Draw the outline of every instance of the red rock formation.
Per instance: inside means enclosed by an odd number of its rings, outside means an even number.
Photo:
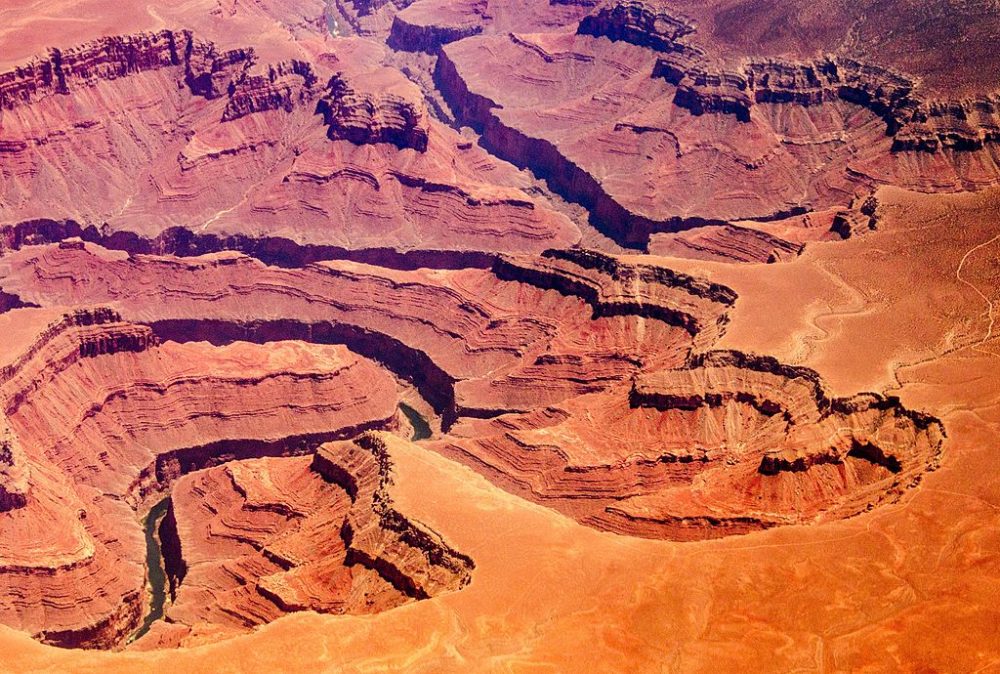
[[[522,415],[507,415],[488,422],[468,422],[435,445],[441,452],[473,465],[503,486],[598,527],[622,533],[685,540],[725,536],[786,524],[827,521],[852,516],[896,499],[937,466],[944,434],[938,421],[904,409],[897,400],[868,395],[847,399],[828,399],[815,372],[782,366],[777,361],[732,353],[711,352],[682,368],[640,375],[629,392],[622,389],[580,397]]]
[[[502,258],[489,270],[421,270],[406,272],[350,263],[328,263],[280,271],[234,255],[189,260],[180,266],[168,258],[103,259],[98,248],[51,247],[12,255],[0,287],[29,301],[75,303],[83,300],[113,302],[127,317],[148,322],[163,339],[212,341],[293,339],[344,343],[357,352],[376,357],[400,377],[411,381],[441,417],[446,436],[433,447],[467,464],[514,492],[557,508],[593,526],[628,534],[679,539],[715,537],[779,525],[847,517],[899,497],[936,466],[944,433],[936,421],[904,409],[897,400],[862,396],[845,400],[828,398],[816,373],[737,353],[689,354],[710,348],[725,329],[727,309],[738,299],[731,289],[667,269],[584,251],[551,251],[538,258]],[[83,270],[99,264],[106,276],[91,282],[70,281],[65,269]],[[208,297],[197,290],[206,286],[225,290]]]
[[[290,113],[297,105],[301,105],[311,98],[311,91],[317,82],[317,78],[310,64],[301,60],[269,67],[266,75],[260,74],[253,75],[245,73],[229,87],[229,99],[222,117],[223,121],[230,121],[253,113],[280,109]]]
[[[303,452],[320,441],[394,423],[393,380],[376,366],[341,349],[272,344],[267,350],[245,344],[219,349],[203,344],[159,346],[149,328],[124,323],[110,310],[79,311],[47,325],[51,313],[23,310],[3,316],[5,324],[25,324],[0,370],[5,432],[3,459],[4,512],[0,513],[4,544],[0,549],[0,584],[10,601],[0,606],[0,620],[56,645],[110,648],[120,646],[137,625],[146,604],[141,530],[134,514],[147,498],[185,473],[234,458]]]
[[[150,634],[136,643],[137,648],[194,643],[243,632],[293,611],[310,610],[329,613],[373,613],[464,586],[470,579],[472,560],[448,548],[438,537],[393,510],[390,492],[392,466],[381,441],[373,435],[355,441],[323,445],[313,457],[254,459],[234,462],[182,477],[171,490],[171,530],[160,535],[174,538],[166,565],[176,574],[171,578],[172,596],[165,622],[156,624]]]
[[[584,530],[467,477],[470,468],[508,491],[603,532],[676,541],[711,539],[797,524],[740,545],[706,544],[704,577],[755,559],[749,551],[797,548],[799,532],[903,500],[939,464],[945,437],[943,423],[887,394],[833,395],[817,371],[720,345],[741,297],[717,280],[726,262],[771,263],[793,258],[817,240],[870,254],[855,240],[904,210],[879,185],[943,192],[994,185],[1000,175],[1000,105],[991,46],[998,19],[970,3],[894,0],[883,18],[866,3],[734,0],[225,0],[124,8],[142,29],[174,25],[192,28],[91,38],[95,27],[66,33],[83,45],[56,49],[0,75],[0,422],[0,622],[48,644],[102,649],[192,647],[239,635],[294,612],[367,615],[460,590],[470,583],[474,561],[413,518],[432,483],[397,492],[388,446],[419,477],[455,475],[473,506],[547,530],[503,538],[529,546],[518,566],[483,543],[494,582],[537,575],[537,584],[627,587],[631,596],[593,643],[621,650],[657,642],[668,615],[632,631],[618,628],[661,609],[665,577],[690,578],[693,564],[650,565],[652,580],[627,585],[619,580],[646,553],[673,549]],[[332,652],[384,632],[407,648],[429,636],[429,653],[457,667],[544,665],[540,654],[590,645],[576,631],[553,641],[547,634],[602,612],[607,587],[568,610],[532,600],[504,606],[511,589],[492,585],[384,616],[340,619],[321,645]],[[718,633],[707,616],[730,610],[727,630],[790,652],[807,643],[805,665],[865,669],[843,653],[844,635],[869,637],[840,601],[830,602],[835,628],[812,619],[780,632],[767,614],[685,585],[677,610],[699,618],[700,649],[718,658]],[[865,312],[844,313],[808,285],[809,264],[826,261],[819,247],[783,270],[745,269],[731,284],[809,288],[766,303],[800,313],[768,328],[793,340],[813,328],[841,342]],[[990,352],[994,298],[970,274],[994,239],[968,236],[962,255],[934,272],[955,279],[943,304],[974,289],[979,314],[954,312],[937,342],[911,346],[976,362]],[[811,551],[849,541],[864,551],[900,519],[840,523],[830,540],[804,537]],[[924,593],[897,550],[884,575],[902,579],[885,614],[896,635],[913,616],[895,597]],[[156,575],[146,556],[143,526],[160,545],[170,589],[164,617],[147,632]],[[923,546],[984,569],[986,539],[946,533]],[[427,522],[454,524],[456,538],[484,522],[435,492]],[[545,566],[568,539],[573,561],[596,550],[607,556],[561,577]],[[823,266],[845,295],[888,294],[867,276],[857,286]],[[977,52],[982,72],[957,64],[949,86],[941,64],[966,48]],[[872,361],[904,388],[911,367],[882,354]],[[320,617],[300,616],[245,639],[258,643]],[[959,433],[987,408],[954,405]],[[947,494],[988,510],[990,495],[966,490]],[[941,56],[928,56],[914,36],[942,40]],[[737,585],[777,585],[758,568]],[[816,339],[784,358],[813,362]],[[700,258],[679,267],[643,253]],[[8,42],[28,12],[17,1]],[[664,662],[659,648],[631,670]],[[910,228],[885,246],[921,239]],[[167,514],[139,523],[155,501]],[[376,653],[366,667],[400,663]],[[412,629],[429,617],[452,625]],[[934,395],[908,388],[907,403]],[[413,448],[379,430],[413,437]]]
[[[556,255],[543,278],[529,271],[523,279],[505,281],[487,270],[427,271],[404,272],[351,263],[324,263],[297,270],[269,268],[233,254],[177,265],[169,259],[137,258],[115,262],[88,250],[54,247],[44,249],[44,269],[100,265],[109,272],[91,286],[65,282],[61,272],[44,273],[44,280],[21,275],[39,264],[35,251],[25,250],[16,257],[18,270],[1,284],[30,301],[37,291],[17,282],[42,283],[49,301],[76,302],[83,296],[114,303],[127,316],[153,324],[158,333],[175,340],[209,339],[216,342],[235,339],[266,340],[278,338],[346,343],[354,351],[376,358],[413,383],[448,423],[457,414],[490,415],[605,387],[627,379],[639,364],[680,364],[694,339],[688,328],[643,318],[647,309],[615,299],[621,288],[613,276],[616,268],[640,296],[649,295],[649,312],[711,329],[718,324],[723,302],[733,299],[727,290],[680,276],[646,270],[640,273],[601,257],[579,256],[585,267]],[[205,297],[199,289],[206,286],[233,289],[222,296]],[[589,277],[590,290],[577,290],[581,282],[572,276]],[[602,299],[592,290],[597,283],[606,285]],[[550,279],[561,274],[569,280],[565,286]],[[610,263],[611,274],[592,264]],[[165,291],[179,301],[163,303]],[[242,297],[255,297],[249,306]]]
[[[444,47],[436,67],[435,81],[459,120],[480,130],[485,148],[514,163],[534,170],[557,193],[588,208],[593,223],[623,246],[645,247],[652,234],[754,221],[758,223],[845,206],[878,183],[887,182],[924,189],[990,184],[996,181],[996,106],[988,93],[972,102],[939,103],[918,94],[913,80],[893,70],[838,55],[810,61],[750,60],[748,64],[731,63],[697,45],[698,34],[689,20],[644,3],[624,2],[601,8],[581,23],[577,37],[560,32],[471,37]],[[757,235],[745,227],[728,230],[727,239],[746,238],[738,258],[756,259]],[[689,249],[697,257],[733,257],[707,237],[701,243],[710,250]],[[777,246],[791,254],[801,234]],[[911,150],[927,150],[931,157],[914,157]]]
[[[354,101],[346,100],[333,133],[316,113],[317,79],[331,76],[324,66],[301,61],[256,66],[251,50],[223,52],[186,34],[163,33],[126,40],[130,50],[121,54],[102,43],[84,49],[102,66],[89,66],[66,80],[72,107],[63,106],[53,88],[41,89],[43,65],[34,64],[4,76],[19,87],[29,80],[37,95],[10,94],[6,99],[18,103],[4,113],[0,175],[0,223],[13,227],[34,219],[70,220],[109,237],[152,239],[178,227],[191,234],[250,239],[267,238],[297,246],[336,246],[343,249],[436,249],[521,252],[539,252],[547,247],[571,245],[581,237],[578,228],[542,200],[527,193],[532,180],[470,144],[456,132],[427,118],[421,94],[400,75],[379,69],[377,59],[349,41],[342,44],[343,76],[359,93]],[[358,147],[348,141],[331,142],[329,136],[379,141],[382,137],[405,146],[404,150],[385,142]],[[47,184],[46,205],[31,197],[40,182]],[[424,150],[418,160],[410,156],[410,145]],[[413,127],[398,133],[392,130],[398,125]]]
[[[386,142],[394,144],[401,149],[411,148],[424,153],[427,149],[429,125],[425,105],[419,90],[395,70],[386,68],[364,76],[364,90],[359,91],[341,74],[336,75],[328,82],[326,95],[320,99],[317,110],[329,128],[329,135],[332,140],[345,139],[359,145]]]

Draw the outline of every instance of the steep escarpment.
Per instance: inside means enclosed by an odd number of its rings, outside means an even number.
[[[331,139],[345,139],[359,145],[370,143],[391,143],[401,149],[410,148],[422,152],[427,150],[429,125],[424,100],[418,88],[403,78],[395,70],[384,69],[364,78],[364,89],[359,91],[353,83],[341,74],[334,75],[328,83],[325,95],[318,101],[317,112],[322,115]]]
[[[735,220],[770,221],[803,212],[801,195],[812,179],[793,168],[801,159],[765,137],[759,129],[749,133],[733,127],[739,141],[706,145],[698,118],[678,119],[672,114],[674,86],[653,84],[642,70],[655,66],[655,52],[627,44],[565,34],[474,38],[446,46],[438,58],[435,81],[459,119],[481,131],[484,147],[518,165],[533,169],[555,192],[587,208],[591,223],[621,245],[644,249],[653,234],[724,226]],[[502,63],[512,63],[532,77],[505,84]],[[750,226],[731,230],[737,236],[759,237]],[[602,92],[599,105],[587,101],[583,90]],[[563,84],[572,72],[580,86],[570,88]],[[706,175],[705,162],[713,155],[714,173]],[[778,240],[774,243],[794,254],[795,246]],[[769,182],[768,190],[752,189],[757,182]]]
[[[471,581],[471,572],[475,565],[473,559],[449,547],[436,533],[409,519],[394,507],[391,489],[393,482],[391,457],[383,440],[376,434],[365,434],[350,442],[324,445],[313,457],[312,468],[328,481],[338,484],[348,493],[354,506],[340,531],[347,548],[347,563],[372,570],[407,597],[421,599],[463,587]]]
[[[725,286],[636,260],[587,251],[549,251],[538,257],[502,257],[488,269],[402,271],[344,262],[326,262],[299,269],[277,269],[234,254],[184,259],[144,256],[111,260],[98,248],[89,246],[26,248],[9,257],[0,287],[32,302],[76,303],[83,298],[114,304],[125,317],[146,322],[161,339],[222,344],[236,341],[339,343],[377,360],[416,388],[441,419],[443,436],[429,446],[476,469],[512,492],[558,509],[589,525],[625,534],[684,540],[715,537],[782,525],[840,519],[900,498],[937,464],[944,435],[938,421],[903,408],[898,400],[867,394],[845,399],[828,397],[818,373],[765,357],[713,350],[737,295]],[[87,269],[100,262],[105,277],[69,282],[64,269]],[[421,593],[400,579],[394,586],[416,596]],[[368,568],[379,570],[381,563],[369,554]],[[197,289],[216,288],[209,296]]]
[[[813,213],[820,222],[884,182],[921,190],[968,189],[997,181],[996,105],[991,94],[945,103],[922,90],[916,79],[843,53],[800,61],[753,57],[734,59],[700,44],[695,23],[654,3],[621,2],[599,8],[581,22],[576,36],[552,31],[470,37],[444,46],[437,61],[434,81],[458,119],[480,131],[482,144],[495,154],[535,172],[559,195],[586,208],[591,223],[622,246],[645,249],[649,246],[686,256],[731,261],[777,261],[798,255],[805,243],[831,237],[830,230],[795,221]],[[666,239],[665,247],[651,242],[653,237]]]
[[[676,314],[695,312],[705,326],[718,325],[722,304],[713,308],[712,292],[726,298],[724,290],[648,270],[636,270],[600,257],[578,256],[582,264],[554,256],[542,281],[530,269],[514,281],[482,269],[398,271],[346,262],[321,263],[297,271],[270,268],[238,255],[204,258],[179,267],[169,258],[143,258],[101,262],[96,249],[44,248],[47,266],[110,264],[115,271],[89,287],[66,283],[59,272],[44,275],[49,300],[75,301],[81,294],[114,302],[126,315],[153,324],[158,333],[170,339],[246,340],[297,339],[338,342],[382,362],[411,381],[448,421],[463,414],[487,416],[601,388],[629,377],[640,365],[681,362],[694,340],[688,330],[662,320],[646,320],[646,308],[616,299],[622,284],[634,283],[662,306],[651,311],[667,317],[672,302]],[[38,249],[18,253],[18,270],[1,282],[4,289],[34,300],[36,294],[27,290],[40,279],[25,276]],[[588,283],[608,286],[604,307],[590,291],[563,293],[558,287],[572,288],[575,276],[590,277]],[[136,281],[156,277],[164,285],[136,293]],[[218,296],[205,296],[197,289],[204,283],[229,290]],[[613,265],[613,274],[586,267],[591,259]],[[248,313],[244,297],[254,297],[255,312]],[[549,282],[553,274],[567,276],[567,284]],[[164,302],[164,293],[179,300]]]
[[[0,376],[4,437],[0,456],[4,509],[0,514],[0,584],[9,600],[0,607],[0,621],[58,646],[119,648],[140,623],[148,601],[143,538],[138,515],[154,496],[186,473],[240,458],[272,454],[308,453],[321,442],[395,424],[394,382],[389,374],[343,349],[286,344],[263,349],[245,344],[220,349],[204,344],[161,344],[148,327],[126,323],[111,309],[84,309],[65,315],[45,310],[19,309],[1,316],[10,338]]]
[[[460,134],[428,117],[422,93],[398,71],[379,66],[385,49],[352,41],[335,43],[324,59],[288,59],[260,64],[251,48],[224,51],[187,33],[127,36],[84,47],[108,67],[89,66],[68,79],[64,94],[44,85],[40,64],[13,71],[4,77],[34,94],[8,96],[15,104],[4,112],[4,129],[0,139],[0,223],[8,227],[34,221],[73,221],[106,237],[154,239],[170,231],[186,230],[191,237],[274,239],[299,246],[325,246],[347,250],[380,249],[400,256],[412,250],[539,252],[547,247],[571,245],[580,239],[580,230],[543,198],[531,194],[531,179],[468,143]],[[333,77],[344,86],[333,92],[323,85]],[[46,184],[46,201],[34,197],[38,185]],[[21,85],[36,74],[39,84]],[[419,160],[411,157],[412,147],[420,150]]]
[[[593,307],[594,316],[633,315],[657,319],[682,328],[705,344],[717,339],[725,322],[725,308],[733,304],[737,297],[730,289],[660,267],[624,263],[613,257],[592,251],[579,250],[569,251],[547,251],[539,258],[522,259],[503,258],[492,267],[499,278],[519,281],[583,298]]]
[[[29,479],[30,471],[26,459],[17,439],[9,429],[5,429],[3,437],[0,441],[0,512],[5,512],[25,507],[28,503]]]
[[[602,7],[598,11],[583,18],[578,27],[578,32],[582,34],[608,38],[614,41],[623,41],[663,52],[696,53],[695,48],[688,44],[685,38],[694,33],[696,28],[692,21],[682,16],[673,14],[659,7],[636,0],[624,0]]]
[[[641,374],[629,388],[586,396],[525,414],[466,424],[434,446],[446,454],[474,466],[514,492],[546,504],[598,528],[635,535],[684,540],[718,537],[795,523],[822,522],[853,516],[898,499],[937,466],[945,433],[937,420],[904,408],[897,399],[868,394],[846,399],[828,398],[816,372],[787,366],[773,359],[731,352],[708,352],[680,368]]]
[[[578,21],[589,12],[589,4],[572,2],[552,2],[548,0],[418,0],[406,3],[393,16],[390,30],[386,40],[387,44],[396,50],[434,54],[444,45],[477,35],[542,30],[564,30]]]
[[[183,68],[185,82],[194,94],[211,98],[222,96],[235,73],[253,63],[254,57],[252,49],[217,52],[213,44],[197,39],[191,32],[165,30],[155,33],[107,37],[70,49],[52,49],[46,58],[35,60],[0,75],[0,108],[9,109],[35,102],[41,98],[55,94],[70,95],[74,89],[90,85],[102,80],[113,80],[148,71],[166,68]]]
[[[692,35],[698,30],[689,18],[666,11],[654,4],[633,0],[621,0],[581,20],[578,33],[627,42],[664,53],[654,66],[653,77],[660,77],[677,86],[674,103],[697,114],[712,113],[730,114],[747,123],[754,105],[782,103],[811,106],[839,99],[867,108],[886,122],[886,134],[893,137],[892,151],[978,150],[1000,137],[997,96],[989,92],[970,99],[948,101],[920,95],[916,80],[897,71],[843,55],[828,55],[813,61],[800,62],[775,59],[752,60],[742,68],[723,65],[726,59],[709,56]]]
[[[484,0],[465,1],[447,6],[442,3],[417,2],[404,9],[393,17],[391,31],[386,43],[395,48],[410,51],[419,51],[434,53],[443,45],[468,37],[482,33],[488,3]]]
[[[266,73],[254,74],[245,71],[237,80],[232,82],[228,90],[228,101],[222,117],[222,121],[231,121],[254,113],[280,109],[289,112],[310,99],[318,79],[309,62],[294,60],[269,66]]]
[[[474,561],[448,547],[440,538],[393,509],[391,460],[383,442],[376,435],[364,435],[356,440],[322,445],[312,457],[270,458],[237,461],[182,477],[171,490],[171,528],[162,535],[171,539],[167,567],[171,572],[171,600],[164,621],[136,644],[139,649],[184,644],[238,634],[290,612],[308,610],[337,614],[373,613],[463,587],[470,581]]]

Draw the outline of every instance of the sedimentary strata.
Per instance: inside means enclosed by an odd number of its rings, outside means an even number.
[[[360,91],[343,74],[336,74],[329,81],[325,95],[318,101],[317,112],[322,115],[331,139],[345,139],[359,145],[371,143],[392,143],[401,149],[410,148],[422,152],[427,150],[429,125],[425,106],[419,90],[396,71],[385,68],[364,78],[364,89]]]
[[[403,252],[414,248],[538,253],[548,247],[573,245],[581,236],[576,225],[529,192],[531,179],[472,145],[453,130],[428,118],[421,92],[400,73],[378,65],[385,49],[348,42],[340,45],[342,64],[334,71],[327,62],[292,59],[264,64],[250,48],[223,51],[189,33],[164,32],[104,39],[0,74],[4,132],[0,136],[0,221],[7,227],[38,219],[75,222],[106,234],[152,238],[179,227],[194,235],[245,237],[266,234],[300,245],[326,245],[351,250],[377,247]],[[45,204],[33,197],[39,184],[46,184]],[[421,150],[419,160],[409,156],[413,148]]]
[[[220,4],[189,24],[153,2],[140,24],[200,26],[111,36],[49,51],[0,75],[0,396],[0,622],[57,646],[132,650],[198,646],[246,633],[291,613],[372,614],[427,599],[398,613],[463,617],[459,592],[474,580],[474,559],[405,512],[414,492],[394,489],[393,434],[411,437],[420,462],[448,457],[517,496],[614,535],[689,541],[834,522],[905,499],[940,463],[946,434],[940,421],[879,393],[832,396],[820,373],[754,353],[718,350],[740,296],[711,278],[724,263],[773,264],[799,256],[809,245],[857,238],[879,228],[895,206],[880,204],[879,185],[948,192],[994,185],[1000,175],[998,98],[980,85],[943,86],[930,67],[907,69],[896,34],[884,35],[887,53],[862,53],[874,41],[864,21],[772,39],[775,12],[829,14],[830,4],[615,0],[265,0]],[[726,26],[764,24],[759,47],[728,48]],[[599,536],[534,507],[531,516],[628,551],[639,542]],[[457,622],[441,641],[462,667],[479,646],[451,649],[474,628]],[[989,301],[981,287],[964,281],[986,239],[959,261],[956,277]],[[645,641],[646,631],[620,631],[612,641]],[[970,540],[962,553],[978,565],[980,542]],[[666,256],[698,258],[678,271]],[[495,602],[493,586],[469,600]],[[823,658],[843,665],[831,643]],[[370,619],[371,631],[399,623]],[[993,22],[968,31],[992,36]],[[458,510],[431,511],[448,523]],[[821,630],[802,624],[809,644]],[[498,631],[484,618],[477,635]]]
[[[727,232],[723,240],[708,235],[696,246],[675,245],[669,250],[696,257],[775,261],[795,254],[801,243],[826,236],[827,231],[798,227],[778,238],[765,223],[844,207],[879,183],[892,183],[920,189],[960,189],[997,181],[997,103],[989,92],[969,100],[943,101],[923,93],[913,77],[845,55],[833,54],[809,61],[752,58],[734,61],[699,45],[696,24],[651,3],[619,2],[598,9],[580,22],[577,36],[557,31],[474,36],[443,46],[436,64],[435,82],[458,119],[480,131],[484,147],[515,164],[530,168],[562,196],[586,207],[595,226],[622,245],[644,249],[653,235],[699,229]],[[759,247],[765,236],[777,239],[766,254],[727,252],[733,241],[744,238],[747,252]]]
[[[897,400],[865,395],[843,400],[828,397],[817,374],[753,355],[710,351],[725,327],[728,309],[739,299],[730,288],[658,267],[588,251],[550,251],[539,257],[502,257],[489,269],[403,271],[345,262],[322,263],[298,269],[277,269],[234,254],[184,260],[142,256],[113,260],[95,246],[29,248],[10,256],[0,287],[30,302],[76,303],[85,297],[112,304],[127,317],[148,323],[162,339],[227,343],[233,340],[338,342],[379,361],[417,389],[440,417],[445,434],[431,445],[517,493],[558,509],[590,525],[626,534],[682,539],[717,537],[780,525],[843,518],[896,499],[937,465],[944,434],[937,421],[904,409]],[[86,269],[99,263],[107,274],[101,280],[70,282],[63,269]],[[218,289],[207,296],[197,288]]]
[[[272,344],[266,349],[246,344],[217,348],[204,344],[162,344],[148,327],[124,322],[109,309],[82,310],[64,316],[50,311],[25,309],[1,317],[12,338],[0,375],[4,430],[2,479],[4,511],[0,517],[5,544],[0,552],[0,581],[9,600],[0,607],[0,620],[59,646],[118,648],[136,628],[148,602],[142,535],[137,513],[185,474],[237,459],[307,453],[321,442],[395,424],[396,408],[391,377],[372,363],[337,347]]]
[[[80,88],[145,72],[169,68],[183,69],[185,83],[193,94],[213,98],[221,96],[235,74],[254,63],[253,49],[218,52],[212,44],[197,39],[188,31],[178,32],[165,30],[157,33],[105,37],[91,43],[64,50],[53,48],[46,58],[37,59],[0,75],[0,107],[9,110],[56,94],[71,95]]]
[[[163,647],[238,634],[290,612],[308,610],[330,613],[372,613],[460,588],[470,581],[474,561],[451,549],[432,532],[411,521],[392,507],[392,460],[378,435],[365,435],[356,440],[324,444],[310,457],[266,458],[236,461],[181,477],[171,491],[171,508],[160,536],[165,539],[166,567],[170,574],[171,600],[164,622],[154,624],[150,634],[137,644],[141,648]]]
[[[674,103],[697,114],[712,112],[734,115],[743,122],[749,122],[752,106],[762,103],[790,103],[808,107],[839,99],[868,109],[885,121],[888,135],[895,138],[891,149],[934,152],[940,149],[977,150],[1000,137],[1000,120],[997,116],[998,103],[994,95],[984,94],[972,100],[943,101],[923,98],[918,94],[915,80],[891,69],[863,62],[855,58],[831,55],[812,61],[800,62],[774,59],[752,60],[744,67],[730,69],[713,61],[691,36],[698,30],[689,18],[663,10],[655,4],[632,0],[620,0],[581,20],[578,33],[624,41],[664,53],[656,62],[651,76],[661,77],[677,87]]]

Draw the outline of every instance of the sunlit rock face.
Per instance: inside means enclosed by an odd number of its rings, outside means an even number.
[[[995,435],[994,331],[996,190],[1000,181],[1000,63],[991,48],[1000,20],[988,2],[692,0],[200,0],[184,3],[57,2],[42,15],[25,0],[11,1],[0,32],[0,424],[0,647],[39,656],[37,669],[61,670],[75,649],[130,651],[99,662],[149,668],[169,653],[208,669],[282,652],[280,667],[304,657],[347,669],[621,671],[782,669],[977,671],[988,665],[982,601],[962,593],[991,579],[992,498],[954,470],[990,475],[996,460],[975,453]],[[963,654],[912,652],[944,614],[975,637]]]

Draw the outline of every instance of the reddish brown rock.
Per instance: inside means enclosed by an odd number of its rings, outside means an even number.
[[[401,149],[410,148],[422,152],[427,150],[429,126],[425,104],[419,89],[404,78],[395,70],[386,68],[364,76],[364,90],[359,91],[341,74],[334,75],[328,84],[326,94],[320,99],[317,109],[329,127],[329,135],[332,140],[344,139],[359,145],[374,143],[392,143]]]
[[[394,423],[393,380],[373,364],[337,348],[271,344],[267,350],[244,344],[218,349],[202,344],[160,346],[149,328],[121,322],[114,312],[103,309],[77,312],[49,323],[51,313],[26,309],[3,316],[4,323],[35,326],[36,333],[25,332],[20,347],[6,353],[0,380],[5,426],[3,486],[5,507],[0,519],[5,545],[0,552],[0,583],[11,600],[0,607],[0,621],[62,646],[118,648],[136,627],[146,607],[144,551],[136,510],[182,474],[234,458],[304,452],[319,442]]]
[[[181,269],[168,258],[139,257],[114,262],[97,248],[50,247],[38,251],[26,250],[12,257],[2,288],[32,302],[112,301],[128,317],[149,322],[160,336],[167,339],[337,341],[382,361],[400,377],[412,382],[443,420],[444,437],[434,447],[480,471],[515,493],[557,508],[587,524],[627,534],[677,539],[710,538],[782,525],[844,518],[899,498],[937,465],[944,433],[937,420],[909,411],[895,399],[873,396],[831,399],[817,373],[742,353],[708,351],[725,330],[728,310],[739,299],[731,289],[671,270],[586,251],[551,251],[538,258],[503,258],[487,270],[404,272],[348,263],[326,263],[296,270],[271,269],[232,254],[188,261]],[[61,268],[84,269],[99,263],[109,276],[95,283],[67,282]],[[197,287],[226,288],[222,295],[202,296]],[[252,319],[242,312],[248,300],[255,309]],[[159,299],[165,292],[175,299],[168,304]]]
[[[996,105],[989,92],[974,100],[943,102],[921,91],[913,79],[894,70],[840,55],[799,62],[768,58],[740,64],[699,45],[697,28],[685,17],[633,1],[602,8],[580,23],[579,36],[555,31],[468,38],[443,48],[434,79],[459,119],[481,131],[484,145],[499,156],[532,169],[557,193],[586,207],[598,228],[624,246],[645,247],[653,234],[743,224],[747,249],[754,249],[760,223],[843,207],[881,182],[928,190],[966,188],[996,182]],[[725,258],[728,245],[707,236],[692,256]],[[803,235],[794,233],[789,240],[776,242],[786,258]]]
[[[324,445],[313,457],[269,458],[237,461],[182,477],[172,489],[169,525],[160,529],[169,551],[166,560],[171,586],[171,599],[164,623],[156,624],[148,636],[136,642],[136,648],[191,644],[238,634],[290,612],[309,610],[335,614],[372,613],[462,587],[470,581],[473,560],[447,547],[439,537],[395,511],[390,493],[392,463],[377,436],[365,436],[362,440]]]
[[[190,35],[167,32],[110,40],[73,51],[89,55],[86,64],[69,73],[62,89],[43,73],[53,69],[51,59],[7,73],[9,110],[4,111],[0,181],[0,224],[28,228],[34,220],[70,221],[76,234],[88,230],[107,240],[167,240],[175,233],[249,241],[270,240],[288,246],[399,250],[419,249],[530,252],[574,244],[581,236],[576,226],[542,199],[529,195],[531,180],[427,116],[421,93],[400,74],[377,66],[382,50],[348,41],[339,44],[341,80],[350,88],[321,98],[322,83],[333,75],[324,65],[298,60],[256,64],[252,50],[223,51]],[[32,197],[39,184],[46,184],[46,204]]]

